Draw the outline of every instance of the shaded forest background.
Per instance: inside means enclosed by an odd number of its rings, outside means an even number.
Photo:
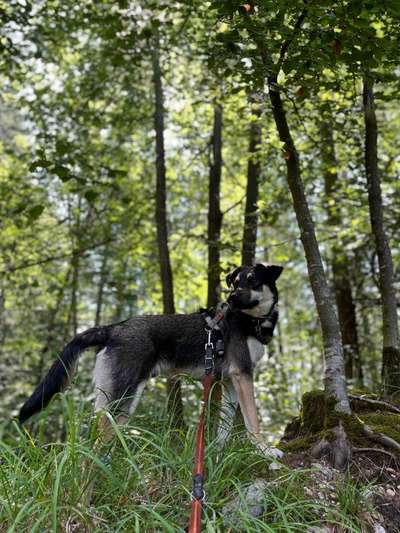
[[[1,418],[16,414],[21,402],[39,381],[59,350],[74,334],[94,324],[114,322],[135,314],[194,311],[219,297],[225,274],[246,259],[280,264],[286,267],[280,281],[280,324],[256,379],[264,431],[274,437],[297,410],[303,392],[322,387],[324,363],[320,326],[286,174],[290,152],[278,134],[268,95],[278,86],[301,165],[302,177],[324,264],[340,320],[348,382],[353,388],[382,391],[382,300],[377,248],[371,229],[366,160],[368,153],[368,89],[375,100],[378,138],[377,158],[382,197],[381,213],[394,264],[393,297],[399,287],[400,163],[399,151],[400,137],[398,47],[400,8],[395,2],[279,2],[244,3],[236,2],[83,2],[8,2],[2,8],[0,126],[0,354]],[[164,133],[166,180],[166,227],[173,285],[166,308],[165,275],[168,263],[160,263],[163,205],[155,200],[162,176],[162,147],[155,131]],[[91,397],[90,378],[93,358],[86,356],[81,364],[85,395]],[[165,386],[158,381],[157,393],[147,393],[145,398],[159,408],[165,398]],[[183,396],[193,398],[194,385],[185,382]],[[391,365],[400,376],[399,357]]]

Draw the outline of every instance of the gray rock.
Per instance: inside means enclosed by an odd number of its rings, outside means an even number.
[[[262,479],[259,479],[246,487],[242,488],[242,494],[236,497],[222,509],[222,513],[226,526],[237,520],[238,512],[247,513],[256,518],[261,516],[266,510],[266,495],[274,484],[273,482],[268,482]]]

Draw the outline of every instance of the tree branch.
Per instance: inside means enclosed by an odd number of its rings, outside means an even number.
[[[110,238],[105,240],[104,240],[97,243],[88,247],[75,250],[71,250],[70,252],[54,256],[44,258],[40,260],[36,261],[30,261],[14,266],[9,267],[4,270],[0,271],[0,274],[8,274],[20,270],[31,267],[66,258],[74,255],[78,256],[82,255],[87,252],[95,249],[110,242],[117,241],[117,238]]]

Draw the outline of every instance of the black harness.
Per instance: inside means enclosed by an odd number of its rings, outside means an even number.
[[[270,311],[266,315],[259,317],[253,317],[237,310],[231,310],[231,312],[236,314],[240,313],[240,322],[247,335],[255,337],[258,341],[265,345],[270,341],[278,319],[278,312],[276,308],[277,299],[275,297]],[[207,345],[209,354],[212,348],[215,357],[222,357],[224,353],[224,347],[223,334],[218,324],[225,314],[230,308],[228,304],[224,304],[218,309],[213,308],[205,309],[201,309],[201,313],[206,323],[205,329],[208,333],[208,340],[206,346],[206,359],[207,357]]]
[[[227,307],[223,305],[219,309],[215,310],[214,308],[205,309],[201,309],[201,313],[205,321],[205,330],[207,334],[207,341],[205,345],[205,373],[208,374],[212,372],[214,368],[215,358],[222,358],[224,354],[224,343],[223,334],[218,324],[224,317]]]

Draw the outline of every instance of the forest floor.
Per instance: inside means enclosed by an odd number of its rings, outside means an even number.
[[[90,415],[90,407],[87,403],[80,405],[66,394],[62,402],[63,410],[60,414],[60,401],[55,402],[27,431],[12,423],[0,425],[0,532],[59,532],[76,533],[101,532],[168,533],[185,532],[190,514],[190,497],[195,427],[180,432],[172,429],[163,415],[156,418],[142,408],[132,423],[123,427],[114,427],[116,438],[112,444],[99,446],[95,436],[96,423]],[[331,467],[327,461],[314,459],[308,450],[289,450],[281,462],[267,458],[255,449],[244,435],[238,432],[223,450],[219,449],[210,431],[206,453],[206,498],[204,509],[203,531],[210,533],[274,532],[311,533],[400,533],[400,465],[393,455],[382,452],[382,446],[354,453],[348,470],[340,471]]]
[[[400,463],[382,458],[382,454],[371,450],[360,455],[355,455],[352,460],[348,471],[342,472],[334,468],[325,460],[316,460],[307,452],[290,453],[285,456],[282,462],[293,471],[308,471],[307,484],[304,488],[304,493],[315,502],[321,502],[321,524],[310,529],[310,532],[321,533],[337,533],[347,531],[346,526],[336,524],[332,518],[335,514],[339,515],[344,512],[353,518],[354,524],[347,526],[349,531],[357,531],[379,533],[400,533]]]

